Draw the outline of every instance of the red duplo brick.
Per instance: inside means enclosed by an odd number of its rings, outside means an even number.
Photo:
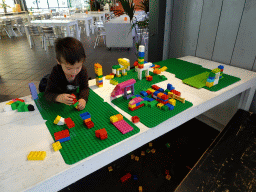
[[[153,79],[153,77],[151,76],[149,76],[147,77],[146,78],[147,81],[152,81]]]
[[[152,92],[148,90],[146,91],[149,96],[150,94],[151,96]]]
[[[64,119],[64,120],[66,124],[69,129],[74,127],[75,125],[75,124],[72,120],[71,118],[68,118]]]
[[[65,130],[54,133],[55,140],[59,140],[70,136],[69,133],[69,132],[67,129]]]
[[[155,89],[153,90],[159,90],[157,89],[161,88],[156,85],[152,85],[151,88]]]
[[[135,123],[139,122],[140,120],[138,116],[133,116],[132,118],[132,122]]]
[[[87,128],[91,129],[90,128],[94,127],[94,123],[91,121],[87,121],[89,122],[85,122],[85,123],[87,127]]]
[[[121,178],[121,181],[122,183],[129,179],[130,177],[131,179],[131,174],[129,173],[125,175]]]
[[[161,99],[166,100],[168,99],[168,95],[165,95],[165,94],[161,96]]]
[[[96,137],[101,139],[102,140],[107,138],[108,137],[107,132],[105,128],[98,130],[95,131],[95,133]]]

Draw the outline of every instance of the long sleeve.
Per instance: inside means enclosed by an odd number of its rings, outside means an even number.
[[[56,102],[56,98],[60,93],[61,95],[61,91],[59,87],[58,88],[59,75],[57,67],[54,67],[48,79],[46,88],[44,96],[46,100],[50,101],[51,102]]]
[[[89,93],[88,78],[88,76],[86,68],[85,69],[84,65],[80,73],[80,77],[79,81],[80,79],[79,85],[80,83],[79,93],[80,91],[79,95],[79,99],[83,98],[86,102],[88,101]]]

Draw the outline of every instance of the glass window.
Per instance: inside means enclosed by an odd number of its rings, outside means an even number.
[[[36,0],[26,0],[26,4],[28,9],[30,10],[32,6],[32,8],[37,8],[37,5]]]
[[[37,1],[38,3],[38,8],[47,8],[48,10],[48,7],[47,0],[39,0]]]
[[[67,0],[58,0],[59,4],[59,7],[68,7]]]
[[[49,5],[50,9],[52,7],[56,7],[54,8],[58,7],[58,3],[57,0],[48,0]]]

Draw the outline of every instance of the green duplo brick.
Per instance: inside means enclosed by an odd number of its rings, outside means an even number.
[[[112,69],[117,69],[121,68],[120,65],[116,65],[112,66]]]
[[[144,59],[144,57],[138,57],[138,59]]]
[[[164,107],[163,105],[161,109],[165,111],[168,111],[169,109],[165,104]]]
[[[171,91],[167,89],[163,92],[168,93]]]
[[[24,103],[20,101],[17,101],[11,104],[12,110],[16,110],[20,104],[20,103]]]

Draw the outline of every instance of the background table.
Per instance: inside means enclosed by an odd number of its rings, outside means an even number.
[[[80,39],[80,35],[78,25],[78,21],[76,20],[35,20],[30,22],[32,23],[30,24],[37,26],[42,26],[59,27],[66,27],[67,32],[67,36],[70,36],[70,28],[68,27],[72,26],[75,26],[76,33],[76,37],[79,41]]]
[[[136,124],[140,129],[139,133],[129,138],[72,165],[65,164],[59,152],[54,152],[51,145],[54,141],[47,128],[38,110],[31,112],[21,113],[17,112],[1,113],[0,118],[0,141],[1,139],[0,148],[0,191],[57,191],[71,184],[136,149],[153,140],[195,117],[241,93],[244,95],[240,99],[240,108],[247,110],[252,100],[252,97],[255,91],[256,73],[224,64],[225,70],[223,72],[241,78],[241,80],[217,92],[213,92],[203,89],[199,90],[182,83],[182,81],[176,78],[174,74],[163,72],[162,74],[166,76],[168,80],[158,83],[157,86],[165,88],[169,82],[178,90],[179,90],[184,98],[193,103],[193,106],[151,129],[140,123]],[[97,87],[95,80],[89,80],[89,86],[93,90],[118,111],[127,118],[131,120],[131,116],[112,104],[110,94],[115,86],[111,84],[104,78],[102,89]],[[206,60],[190,56],[181,59],[201,65],[206,68],[213,69],[217,67],[220,63]],[[27,161],[27,156],[30,151],[46,151],[47,155],[44,161]],[[26,103],[35,104],[30,95],[24,98]],[[0,104],[0,110],[5,104],[5,102]]]
[[[113,19],[106,23],[105,22],[106,34],[106,45],[108,48],[117,47],[123,47],[128,48],[133,47],[133,41],[131,27],[133,25],[131,25],[129,17],[127,15],[127,21],[124,21],[124,17],[126,16],[121,16]]]

